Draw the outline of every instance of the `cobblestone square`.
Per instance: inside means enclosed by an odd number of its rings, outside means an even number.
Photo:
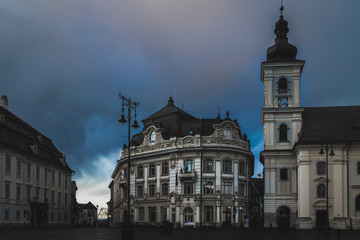
[[[223,229],[183,229],[175,230],[169,234],[163,234],[157,229],[136,229],[133,236],[135,240],[139,240],[184,239],[188,240],[192,239],[205,240],[215,240],[246,239],[284,239],[288,240],[305,239],[331,239],[358,240],[360,237],[360,231],[339,231],[331,230],[329,236],[326,235],[324,230],[303,230],[289,229],[285,230],[277,229],[252,229],[248,230],[244,229],[238,229],[227,228]],[[42,229],[24,228],[2,228],[0,231],[0,240],[21,240],[25,239],[30,240],[121,240],[121,229],[109,228],[46,228]]]

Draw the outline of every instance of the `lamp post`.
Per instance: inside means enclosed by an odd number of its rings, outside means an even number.
[[[333,149],[331,149],[330,154],[328,152],[329,150],[328,143],[325,144],[325,148],[326,160],[325,165],[326,183],[326,224],[325,229],[326,227],[326,232],[328,235],[329,231],[329,198],[328,191],[329,187],[328,180],[329,182],[328,175],[328,157],[329,155],[332,157],[335,155]],[[322,146],[321,147],[319,154],[322,156],[324,153]]]
[[[133,239],[132,234],[132,228],[130,212],[130,133],[131,127],[135,129],[139,128],[139,126],[136,119],[136,107],[140,105],[139,104],[138,102],[134,101],[130,98],[126,98],[125,96],[120,93],[119,92],[119,96],[122,101],[122,111],[121,120],[117,120],[122,124],[128,123],[128,153],[127,166],[128,164],[127,173],[127,200],[128,198],[127,205],[127,211],[125,217],[125,229],[123,232],[123,238],[126,239]],[[131,111],[133,108],[135,112],[134,116],[131,115]],[[131,121],[134,117],[134,123],[130,126]],[[127,107],[127,115],[126,113],[123,106]]]

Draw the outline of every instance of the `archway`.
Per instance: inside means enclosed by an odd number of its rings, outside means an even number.
[[[184,209],[184,226],[193,226],[194,224],[194,214],[192,208],[188,207]]]
[[[282,206],[277,209],[277,224],[279,228],[289,228],[290,224],[290,211],[288,207]]]

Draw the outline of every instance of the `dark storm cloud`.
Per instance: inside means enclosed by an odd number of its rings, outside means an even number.
[[[176,104],[197,117],[212,118],[217,115],[217,107],[221,107],[222,116],[229,109],[232,118],[237,118],[243,132],[248,134],[257,160],[263,145],[262,127],[260,117],[263,100],[263,85],[260,81],[260,63],[266,59],[266,50],[274,41],[274,25],[279,16],[279,1],[249,0],[218,1],[212,0],[119,0],[97,1],[93,0],[61,1],[12,1],[0,1],[0,93],[8,96],[10,110],[52,139],[57,147],[66,154],[69,164],[77,172],[76,177],[82,195],[88,197],[106,193],[112,170],[121,148],[126,141],[126,129],[117,123],[121,110],[118,91],[141,102],[138,112],[139,120],[143,119],[166,104],[169,96],[176,98]],[[306,60],[302,82],[303,106],[359,104],[359,84],[357,70],[360,52],[358,45],[359,33],[359,1],[311,1],[285,1],[285,18],[289,23],[289,41],[298,47],[298,58]],[[257,162],[255,172],[262,172],[261,165]]]

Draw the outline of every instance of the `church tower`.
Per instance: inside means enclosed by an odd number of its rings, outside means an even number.
[[[296,59],[297,48],[288,42],[287,33],[289,32],[288,23],[283,16],[283,8],[281,5],[281,14],[279,19],[276,23],[274,32],[276,36],[275,43],[267,49],[267,60],[261,64],[261,80],[264,84],[264,105],[261,120],[263,125],[264,137],[264,149],[261,153],[260,159],[264,166],[265,189],[264,200],[264,227],[294,227],[296,222],[297,212],[297,161],[292,150],[294,145],[298,139],[298,134],[301,129],[303,108],[301,107],[300,90],[301,75],[305,61]]]

